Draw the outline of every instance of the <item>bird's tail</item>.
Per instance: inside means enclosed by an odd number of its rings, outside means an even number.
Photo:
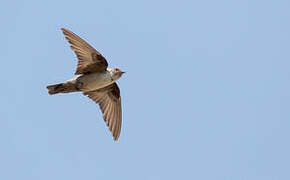
[[[51,95],[59,93],[63,93],[76,92],[80,90],[76,87],[76,85],[75,84],[67,82],[63,83],[61,83],[47,86],[48,92]]]

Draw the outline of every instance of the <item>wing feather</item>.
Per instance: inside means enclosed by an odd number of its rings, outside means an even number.
[[[74,51],[77,56],[78,60],[77,68],[75,74],[86,74],[96,72],[102,72],[106,70],[108,66],[108,64],[106,60],[99,52],[78,36],[69,30],[62,28],[63,33],[68,41],[71,45],[71,49]]]
[[[97,103],[98,103],[103,114],[103,118],[110,130],[113,136],[115,141],[117,141],[120,135],[121,125],[122,119],[121,106],[121,102],[120,91],[116,83],[113,83],[113,84],[98,90],[86,92],[84,92],[84,94]]]

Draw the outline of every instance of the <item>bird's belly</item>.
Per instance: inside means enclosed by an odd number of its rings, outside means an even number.
[[[111,77],[110,74],[106,73],[94,73],[92,74],[84,75],[79,77],[79,82],[81,82],[81,90],[85,92],[87,91],[91,91],[99,89],[107,86],[113,83],[115,83],[114,82]]]

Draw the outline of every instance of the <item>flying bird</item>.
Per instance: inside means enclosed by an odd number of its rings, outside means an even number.
[[[75,73],[76,77],[73,78],[62,83],[47,86],[48,92],[51,95],[61,93],[82,92],[86,96],[96,102],[99,106],[103,114],[103,118],[112,134],[115,141],[117,141],[120,135],[122,119],[121,102],[120,90],[116,82],[120,78],[124,72],[117,68],[108,68],[108,64],[106,59],[95,49],[85,41],[75,34],[69,30],[62,28],[63,34],[70,44],[71,49],[74,51],[78,59],[77,67]]]

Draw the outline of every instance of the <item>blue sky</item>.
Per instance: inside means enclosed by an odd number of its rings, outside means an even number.
[[[0,179],[15,180],[21,179],[40,180],[86,179],[167,180],[183,179],[218,180],[266,180],[289,179],[290,145],[290,67],[290,1],[283,0],[269,1],[255,0],[233,1],[225,0],[215,1],[211,0],[197,1],[126,1],[31,1],[2,1],[0,8],[1,69],[0,136]],[[97,105],[79,93],[51,96],[47,95],[46,85],[72,79],[77,61],[60,31],[62,27],[68,28],[89,42],[107,58],[110,67],[118,67],[127,72],[118,82],[121,90],[123,110],[123,124],[119,142],[114,142],[103,120]]]

